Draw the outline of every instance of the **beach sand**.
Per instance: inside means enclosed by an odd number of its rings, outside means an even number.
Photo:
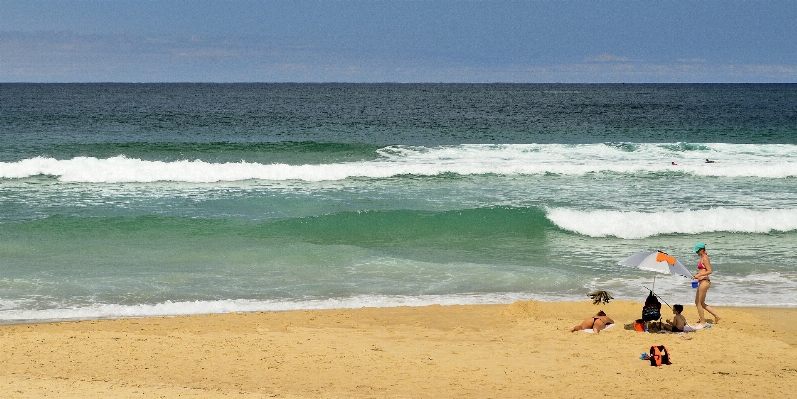
[[[29,324],[0,326],[0,390],[3,398],[355,398],[493,398],[605,396],[627,398],[643,396],[689,397],[693,396],[778,398],[790,396],[797,388],[797,309],[717,308],[723,319],[711,328],[688,334],[658,334],[633,332],[632,323],[641,313],[642,304],[622,301],[605,304],[527,301],[506,305],[440,306],[275,312]],[[601,334],[567,333],[567,329],[601,309],[619,323]],[[638,358],[653,345],[665,345],[670,351],[674,364],[657,368]],[[686,306],[684,314],[689,322],[698,320],[694,306]],[[673,317],[665,305],[661,315]]]

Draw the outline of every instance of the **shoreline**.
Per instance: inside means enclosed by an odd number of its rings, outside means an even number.
[[[582,396],[585,385],[594,393],[631,398],[652,387],[666,390],[675,385],[688,390],[728,396],[783,397],[797,389],[797,308],[715,307],[724,319],[710,329],[686,334],[642,334],[627,328],[641,313],[642,303],[617,300],[596,306],[591,301],[577,302],[520,301],[507,304],[308,310],[149,317],[0,325],[0,385],[10,398],[103,396],[107,398],[156,397],[220,398],[233,395],[246,398],[279,397],[283,398],[472,397]],[[601,309],[607,312],[618,325],[599,334],[569,333],[565,330]],[[664,344],[672,353],[674,364],[656,369],[638,357],[653,344]],[[685,305],[684,315],[691,324],[697,316],[694,306]],[[661,317],[672,318],[665,304]]]
[[[317,311],[352,310],[365,308],[386,309],[410,307],[447,306],[507,306],[517,302],[532,301],[540,303],[581,303],[581,301],[567,300],[552,300],[528,298],[524,299],[515,299],[505,302],[498,301],[478,302],[472,303],[468,302],[462,303],[451,301],[444,303],[436,303],[432,301],[422,301],[417,303],[403,304],[392,304],[381,306],[364,306],[360,304],[337,307],[310,307],[306,308],[296,307],[290,307],[274,309],[214,311],[205,313],[177,313],[171,314],[165,313],[157,314],[97,316],[31,319],[17,319],[5,320],[0,317],[0,327],[5,326],[36,324],[65,323],[92,321],[105,321],[127,319],[167,318],[176,317],[196,317],[213,315],[270,313]],[[712,307],[746,310],[765,309],[772,309],[797,310],[797,304],[792,305],[774,304],[755,305],[751,304],[734,304],[730,305],[712,305]],[[686,303],[683,308],[695,307],[690,303]],[[666,304],[662,303],[663,309],[669,309]],[[636,302],[632,301],[614,299],[618,301]]]

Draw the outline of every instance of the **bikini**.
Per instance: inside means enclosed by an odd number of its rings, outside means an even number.
[[[698,263],[697,266],[698,270],[702,270],[706,269],[702,262],[702,258]],[[710,284],[710,279],[707,277],[706,276],[703,280],[699,280],[699,281],[703,281],[704,280],[709,282]]]

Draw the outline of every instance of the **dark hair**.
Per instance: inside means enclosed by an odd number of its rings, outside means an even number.
[[[675,304],[673,307],[674,310],[680,313],[683,311],[683,305],[679,304]]]
[[[597,314],[597,315],[602,316],[606,316],[606,312],[605,314],[601,309]]]

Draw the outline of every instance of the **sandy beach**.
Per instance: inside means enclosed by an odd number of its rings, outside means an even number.
[[[663,396],[708,395],[715,397],[786,397],[797,389],[797,309],[718,308],[723,320],[711,328],[688,334],[655,334],[634,332],[631,326],[641,311],[641,303],[617,301],[598,306],[590,302],[558,303],[526,301],[508,305],[442,306],[277,312],[69,322],[0,326],[0,390],[5,398],[230,398],[383,398],[450,398],[580,397],[599,395],[627,398],[653,393]],[[619,323],[598,335],[565,330],[601,309]],[[674,364],[656,369],[638,357],[656,343],[668,347]],[[694,306],[687,305],[684,314],[689,322],[698,319]],[[666,305],[661,314],[672,317]]]

